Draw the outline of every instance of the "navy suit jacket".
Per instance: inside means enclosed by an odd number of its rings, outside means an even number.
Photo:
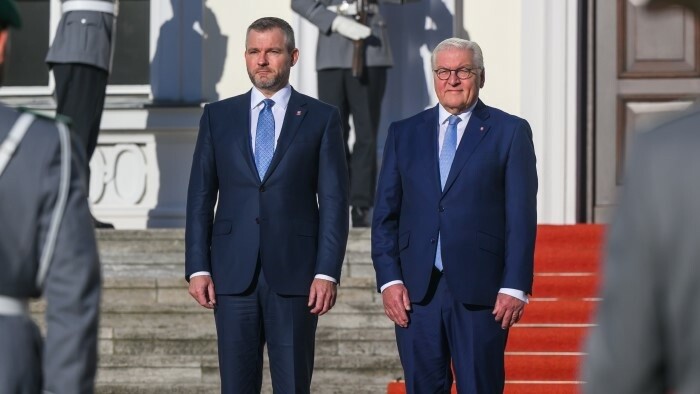
[[[205,106],[193,159],[188,192],[186,234],[186,278],[197,271],[210,271],[217,294],[240,294],[252,284],[259,256],[264,274],[272,290],[282,295],[308,295],[315,274],[324,274],[339,280],[348,234],[348,179],[341,122],[336,108],[292,90],[283,125],[271,163],[263,180],[259,179],[251,146],[250,127],[250,92]]]
[[[484,104],[478,100],[457,150],[444,190],[440,186],[438,143],[438,106],[391,125],[387,137],[374,210],[372,238],[372,256],[379,287],[392,280],[403,280],[412,302],[420,302],[426,296],[436,253],[438,232],[441,238],[444,275],[455,299],[466,304],[493,306],[500,288],[512,288],[531,293],[536,225],[536,204],[537,182],[536,165],[531,129],[526,121]]]

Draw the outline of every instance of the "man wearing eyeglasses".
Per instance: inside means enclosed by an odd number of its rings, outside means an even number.
[[[433,52],[434,86],[440,105],[390,125],[378,185],[372,229],[372,257],[386,314],[395,324],[397,342],[408,393],[449,393],[452,385],[452,363],[459,393],[502,393],[504,385],[504,352],[509,328],[520,319],[532,287],[536,216],[537,175],[532,133],[527,121],[486,105],[478,99],[479,91],[484,85],[485,75],[482,52],[477,43],[451,37],[439,44]]]

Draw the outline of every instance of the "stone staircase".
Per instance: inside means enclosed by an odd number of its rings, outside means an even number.
[[[96,392],[106,394],[149,393],[219,393],[219,376],[213,313],[199,306],[189,296],[184,278],[184,230],[146,230],[142,231],[97,231],[104,276],[99,343],[99,362]],[[312,387],[314,393],[359,394],[386,393],[387,383],[402,375],[394,338],[393,324],[384,316],[380,295],[375,290],[374,274],[370,257],[369,231],[353,230],[350,236],[337,303],[333,310],[319,319],[316,344],[316,361]],[[32,311],[41,325],[44,303],[32,303]],[[263,380],[263,392],[272,393],[267,371]]]

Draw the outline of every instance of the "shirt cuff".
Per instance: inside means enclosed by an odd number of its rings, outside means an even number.
[[[315,275],[316,280],[317,279],[321,279],[325,280],[330,281],[337,284],[337,280],[334,278],[326,275],[320,274]]]
[[[509,288],[500,288],[499,293],[505,294],[519,299],[527,304],[529,303],[529,298],[526,293],[520,290]]]
[[[198,271],[200,272],[196,272],[190,275],[190,280],[195,277],[200,276],[211,276],[210,272],[206,271]]]
[[[403,284],[404,282],[400,280],[396,280],[388,282],[387,283],[382,286],[381,285],[380,292],[382,292],[387,288],[393,285],[399,284]]]

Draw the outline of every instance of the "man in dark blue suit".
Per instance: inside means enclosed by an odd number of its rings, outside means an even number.
[[[452,37],[440,43],[433,52],[434,85],[440,105],[391,125],[387,137],[375,204],[372,238],[372,257],[386,314],[396,325],[396,336],[408,393],[449,393],[452,382],[451,362],[454,366],[458,391],[462,394],[485,394],[502,393],[504,385],[504,352],[509,327],[520,319],[532,286],[536,215],[537,174],[531,130],[527,121],[486,105],[478,99],[479,89],[484,86],[485,78],[482,51],[476,43]]]
[[[341,123],[337,109],[293,90],[288,83],[290,70],[299,57],[290,25],[279,18],[261,18],[250,25],[247,32],[245,56],[248,74],[255,88],[247,93],[205,106],[194,154],[188,194],[186,237],[186,278],[190,281],[189,293],[204,307],[214,309],[218,338],[219,364],[223,393],[260,393],[262,379],[263,347],[267,344],[274,392],[309,393],[312,376],[317,319],[334,305],[348,234],[348,180]]]

